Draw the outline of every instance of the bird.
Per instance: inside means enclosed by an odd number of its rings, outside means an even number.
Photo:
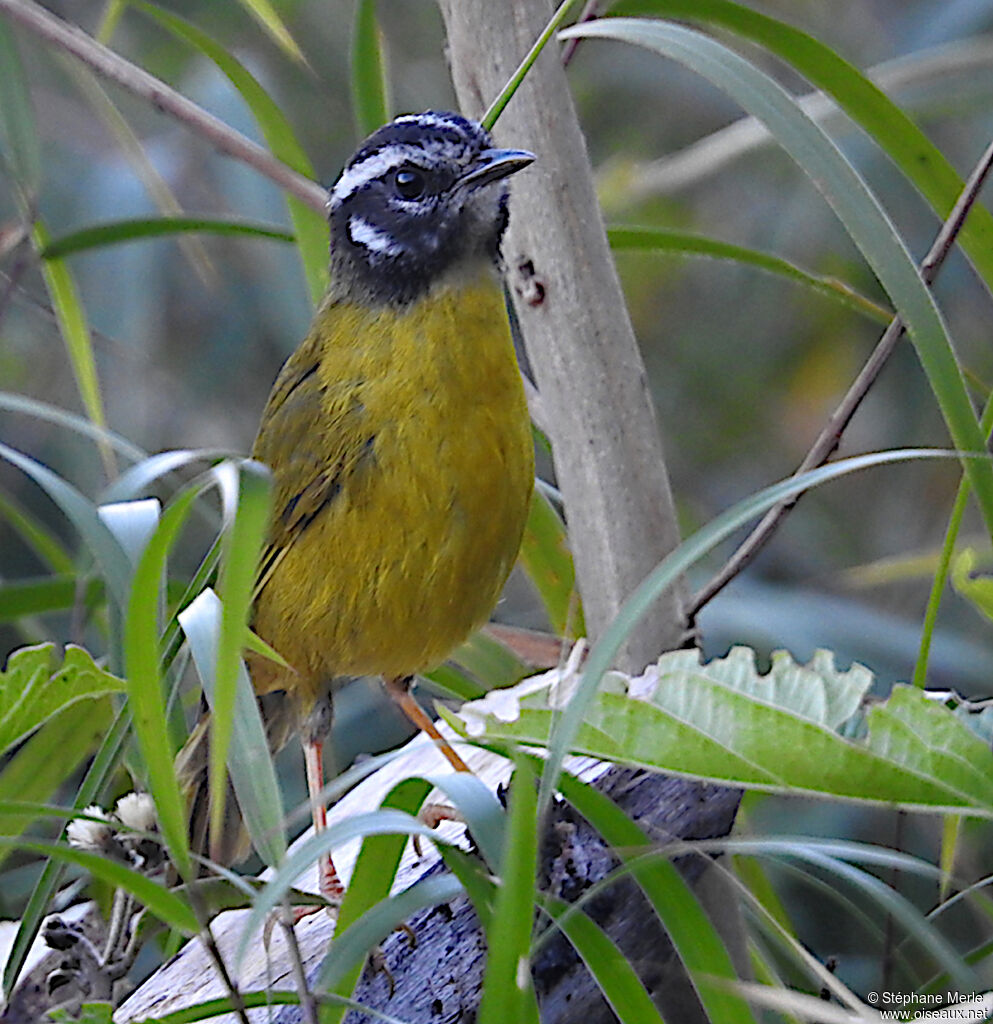
[[[330,232],[330,283],[307,336],[281,367],[269,396],[251,454],[273,474],[273,507],[268,542],[261,559],[251,626],[286,661],[285,665],[248,652],[248,666],[274,751],[297,732],[302,742],[314,829],[325,829],[323,749],[332,725],[334,692],[353,678],[376,676],[419,727],[435,728],[408,691],[413,676],[439,664],[489,618],[518,555],[535,480],[532,431],[503,292],[501,244],[509,218],[509,178],[536,159],[526,150],[497,148],[481,124],[451,111],[430,111],[395,118],[364,139],[329,192],[326,207]],[[319,866],[320,891],[331,901],[345,890],[328,854]],[[205,764],[205,749],[185,756],[186,775]],[[454,767],[465,767],[452,751]]]

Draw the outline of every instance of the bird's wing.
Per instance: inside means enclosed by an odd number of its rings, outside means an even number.
[[[339,380],[329,385],[321,380],[318,347],[306,343],[285,363],[267,403],[253,450],[253,457],[269,466],[274,476],[273,516],[268,547],[264,553],[256,593],[256,597],[294,541],[337,496],[363,462],[371,461],[374,442],[358,392],[361,382]]]

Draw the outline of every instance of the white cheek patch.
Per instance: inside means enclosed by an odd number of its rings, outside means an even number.
[[[364,248],[374,257],[382,258],[401,255],[404,251],[404,247],[397,243],[389,233],[377,227],[362,217],[353,216],[349,219],[347,228],[349,237],[353,243]]]

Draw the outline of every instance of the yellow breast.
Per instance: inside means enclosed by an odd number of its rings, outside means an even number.
[[[368,309],[340,302],[323,307],[309,336],[281,371],[262,422],[254,454],[274,471],[275,487],[272,570],[257,600],[254,626],[300,673],[255,673],[257,688],[314,691],[329,678],[359,675],[404,676],[434,666],[488,618],[517,555],[533,484],[533,450],[528,416],[499,283],[488,267],[478,278],[440,288],[406,310]]]

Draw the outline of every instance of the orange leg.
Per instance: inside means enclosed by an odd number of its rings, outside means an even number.
[[[314,831],[316,835],[327,829],[327,816],[326,807],[321,794],[324,784],[323,757],[323,740],[304,740],[303,745],[305,758],[306,774]],[[339,903],[345,889],[335,868],[330,853],[322,854],[319,866],[319,892],[330,901]]]
[[[387,693],[416,727],[424,732],[435,741],[441,752],[457,772],[471,772],[469,768],[439,731],[410,693],[410,677],[402,678],[384,679]]]

